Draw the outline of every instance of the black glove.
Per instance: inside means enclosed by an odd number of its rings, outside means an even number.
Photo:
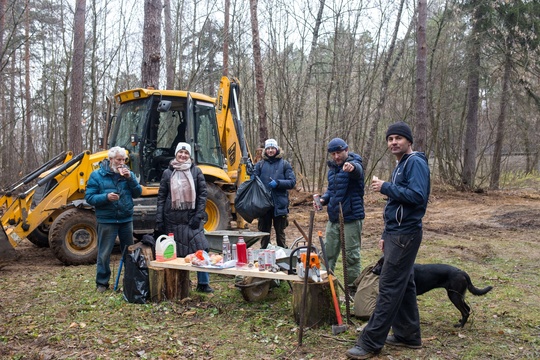
[[[157,233],[163,233],[164,227],[164,226],[163,222],[156,222],[155,224],[154,231]]]
[[[199,228],[201,223],[201,219],[197,216],[193,216],[189,221],[189,227],[192,229],[197,229]]]

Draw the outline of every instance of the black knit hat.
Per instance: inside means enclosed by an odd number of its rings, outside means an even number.
[[[404,137],[412,143],[413,143],[413,137],[412,132],[409,126],[404,122],[403,121],[399,121],[389,126],[389,127],[386,133],[386,138],[387,140],[390,135],[400,135]]]
[[[339,138],[333,138],[328,144],[328,153],[339,152],[348,149],[348,145],[343,139]]]

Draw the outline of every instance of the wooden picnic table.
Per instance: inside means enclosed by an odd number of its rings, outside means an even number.
[[[293,311],[296,321],[299,321],[300,308],[303,280],[295,274],[288,274],[284,271],[273,272],[268,270],[262,271],[252,267],[236,268],[224,268],[195,266],[185,262],[184,257],[162,262],[151,261],[149,266],[150,292],[153,301],[160,301],[163,293],[168,300],[180,300],[189,296],[190,289],[189,272],[194,271],[199,271],[225,275],[242,276],[244,281],[235,284],[241,291],[245,301],[258,301],[263,299],[267,296],[271,280],[289,281],[293,292]],[[328,276],[326,271],[321,270],[321,282],[315,283],[309,283],[307,313],[310,314],[307,320],[307,326],[317,326],[323,323],[332,323],[335,319],[335,314],[331,305]]]

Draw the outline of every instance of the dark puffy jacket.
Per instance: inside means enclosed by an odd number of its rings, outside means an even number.
[[[205,211],[207,196],[207,188],[203,173],[198,167],[192,164],[190,170],[194,180],[196,195],[196,204],[195,209],[183,210],[173,210],[170,189],[170,181],[174,168],[171,166],[163,172],[158,193],[157,202],[156,224],[164,224],[163,232],[167,234],[172,233],[177,244],[177,255],[183,257],[189,254],[194,253],[198,250],[208,250],[209,244],[204,234],[204,224],[202,220],[206,219]],[[191,218],[196,218],[199,223],[199,227],[193,230],[189,225]]]
[[[296,184],[296,180],[294,172],[288,161],[284,160],[280,148],[275,156],[270,158],[263,153],[263,160],[258,162],[255,166],[252,176],[257,175],[271,193],[274,205],[274,216],[281,216],[289,214],[289,201],[288,190],[293,189]],[[277,183],[277,187],[272,189],[268,184],[274,179]]]
[[[139,197],[143,190],[137,181],[132,171],[129,180],[112,171],[108,159],[100,162],[100,168],[92,172],[86,186],[85,199],[90,205],[94,206],[98,223],[123,223],[132,221],[133,213],[133,198]],[[109,201],[107,197],[110,192],[116,192],[120,194],[119,201]]]
[[[365,215],[364,210],[364,173],[361,156],[355,153],[349,152],[348,157],[345,161],[354,165],[355,169],[351,172],[347,172],[343,171],[343,164],[339,165],[334,161],[328,161],[328,188],[322,198],[328,207],[328,212],[329,220],[334,223],[339,222],[339,203],[341,203],[343,214],[344,222],[349,222],[364,219]]]
[[[397,165],[392,174],[392,178],[391,182],[384,182],[381,188],[381,193],[388,196],[387,203],[384,210],[385,228],[385,232],[394,233],[406,234],[415,232],[422,228],[422,219],[425,213],[427,207],[430,190],[430,172],[427,160],[423,152],[414,152],[410,154],[405,154]]]

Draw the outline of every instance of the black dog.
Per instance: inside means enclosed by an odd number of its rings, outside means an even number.
[[[448,296],[451,301],[461,313],[462,317],[458,324],[453,325],[456,327],[463,327],[467,321],[470,315],[470,308],[465,301],[465,296],[467,288],[473,294],[479,296],[487,293],[492,290],[492,286],[488,286],[483,289],[478,289],[473,285],[469,276],[466,272],[450,265],[442,264],[414,264],[414,277],[417,295],[421,295],[436,288],[445,288]],[[385,257],[381,257],[371,272],[379,276]]]
[[[451,301],[461,313],[462,317],[458,324],[453,325],[456,327],[463,327],[469,318],[470,312],[470,308],[465,301],[465,296],[467,288],[473,294],[479,296],[487,293],[492,290],[492,286],[488,286],[482,289],[478,289],[473,285],[469,276],[466,272],[450,265],[442,264],[414,264],[414,276],[417,295],[421,295],[436,288],[445,288],[448,296]]]

